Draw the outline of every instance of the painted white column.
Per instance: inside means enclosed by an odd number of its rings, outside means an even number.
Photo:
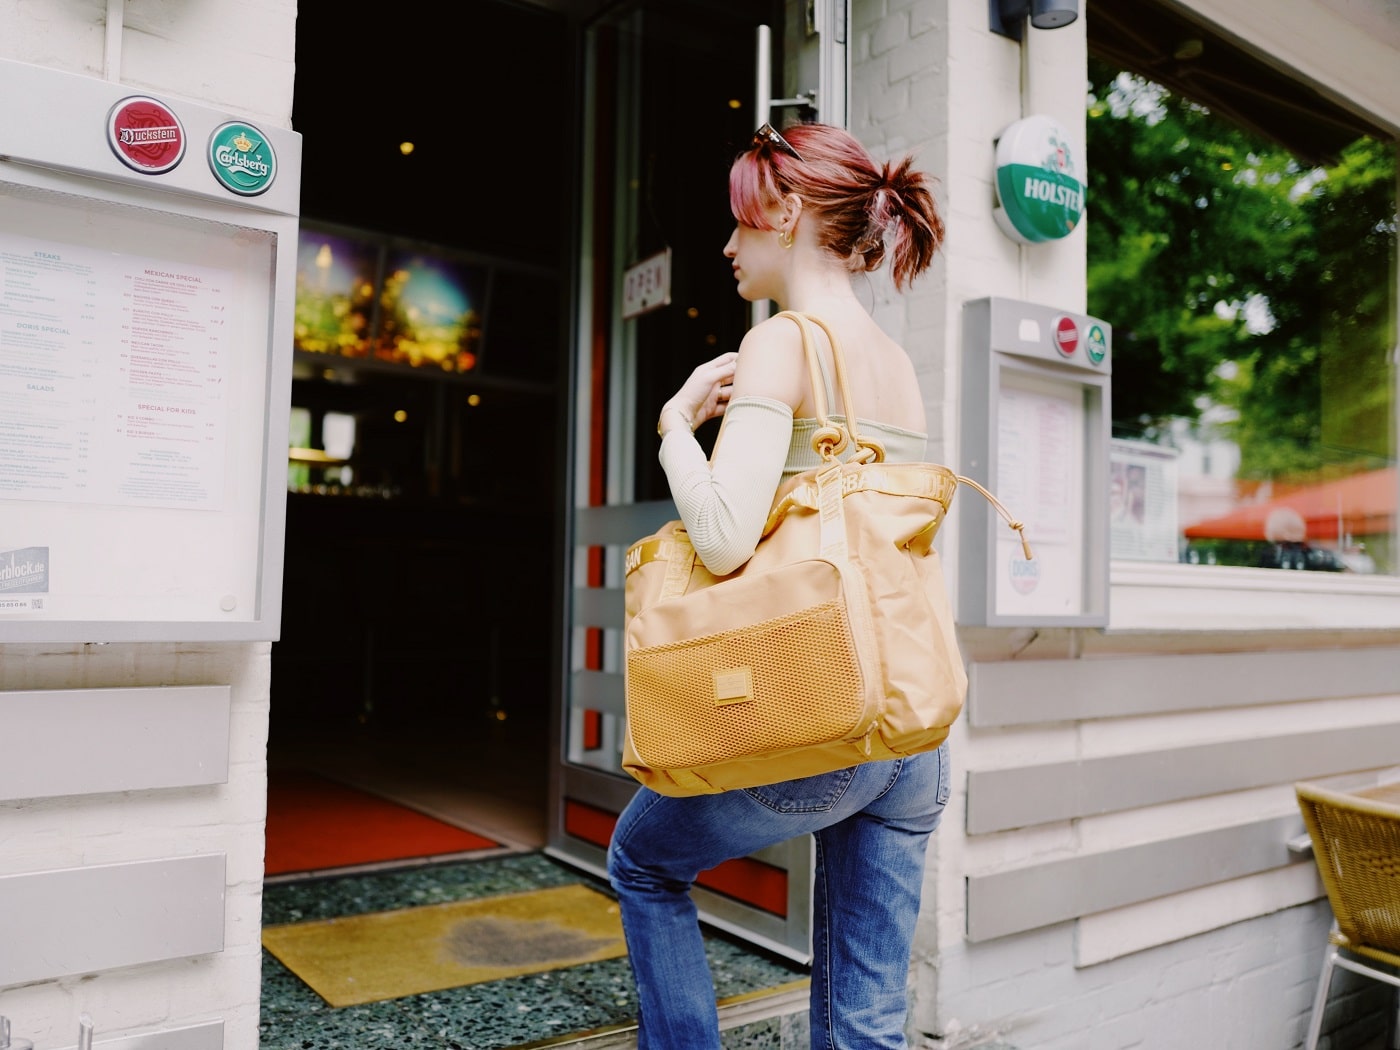
[[[48,901],[50,923],[41,910],[7,917],[62,951],[40,953],[33,944],[4,943],[0,1011],[10,1019],[13,1037],[30,1040],[40,1050],[71,1047],[78,1041],[80,1013],[91,1015],[96,1045],[182,1046],[185,1050],[257,1050],[261,978],[260,936],[271,649],[269,643],[8,644],[0,621],[0,727],[0,759],[30,747],[0,801],[0,902]],[[113,3],[92,5],[37,5],[0,0],[0,57],[132,85],[132,91],[204,103],[264,124],[289,128],[293,93],[296,0],[272,0],[256,5]],[[155,917],[139,937],[85,930],[92,909],[75,900],[65,915],[61,897],[75,890],[122,894]],[[71,727],[77,744],[85,726],[109,724],[113,746],[95,751],[66,746],[65,726],[47,722],[35,691],[54,691],[53,718],[81,710],[89,721]],[[161,718],[169,735],[158,743],[138,725],[143,716]],[[182,914],[182,929],[161,936],[159,915]],[[174,896],[162,902],[149,896],[152,878]],[[7,105],[43,105],[43,99],[7,100]]]

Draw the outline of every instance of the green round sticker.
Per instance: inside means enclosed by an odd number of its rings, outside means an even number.
[[[255,126],[234,120],[217,127],[209,139],[208,158],[212,173],[226,189],[243,196],[256,196],[268,190],[276,174],[276,162],[275,153],[263,134]]]
[[[1103,328],[1099,325],[1095,324],[1090,326],[1086,339],[1085,345],[1086,353],[1091,362],[1096,365],[1102,363],[1107,353],[1107,340]]]
[[[1083,213],[1085,183],[1079,162],[1079,151],[1073,147],[1064,128],[1051,118],[1044,116],[1031,116],[1013,124],[1002,133],[996,144],[996,183],[999,207],[994,213],[998,223],[1007,235],[1023,243],[1040,243],[1064,237],[1074,230]]]

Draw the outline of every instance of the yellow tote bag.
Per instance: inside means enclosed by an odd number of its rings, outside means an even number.
[[[784,311],[801,329],[820,424],[812,442],[823,464],[787,480],[779,489],[754,556],[728,577],[714,577],[695,556],[681,522],[674,520],[628,549],[626,565],[625,689],[627,722],[622,765],[639,782],[663,794],[681,796],[756,786],[934,749],[942,743],[964,704],[967,682],[938,553],[932,545],[960,482],[978,489],[1024,539],[1023,527],[980,485],[938,464],[887,464],[877,444],[860,440],[840,345],[827,325],[807,315]],[[845,425],[829,419],[811,326],[820,324],[831,342]],[[849,443],[860,450],[848,461],[837,457]]]

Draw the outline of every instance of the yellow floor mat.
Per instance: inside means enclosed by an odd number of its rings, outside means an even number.
[[[264,947],[332,1006],[341,1007],[413,995],[623,956],[626,952],[617,904],[607,896],[583,885],[567,885],[543,890],[326,920],[265,927],[262,936]]]

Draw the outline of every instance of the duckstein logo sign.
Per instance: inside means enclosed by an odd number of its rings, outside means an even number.
[[[1059,123],[1047,116],[1035,115],[1011,124],[997,140],[995,155],[998,206],[994,210],[994,217],[1005,234],[1020,243],[1041,243],[1065,237],[1074,230],[1084,212],[1085,174],[1080,160],[1081,151],[1071,143],[1068,133]]]
[[[107,139],[110,147],[121,162],[133,170],[145,175],[158,175],[172,170],[184,157],[186,146],[185,132],[182,123],[172,110],[157,99],[145,96],[129,96],[116,103],[109,112],[107,122]]]

